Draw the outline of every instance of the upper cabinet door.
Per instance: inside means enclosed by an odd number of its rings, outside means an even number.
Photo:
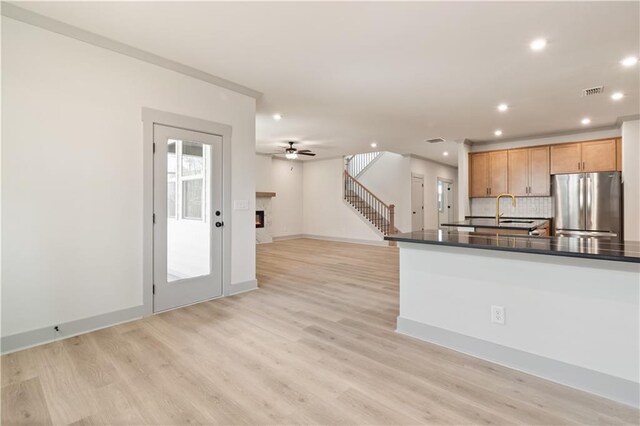
[[[502,151],[489,152],[489,195],[494,197],[502,193],[508,192],[508,153],[507,149]]]
[[[529,188],[528,195],[533,196],[550,196],[550,155],[549,146],[534,148],[529,148]]]
[[[586,172],[615,171],[616,169],[616,139],[609,139],[611,140],[606,140],[582,143],[582,167],[581,171]]]
[[[551,174],[578,173],[582,171],[582,166],[581,143],[573,143],[571,144],[564,144],[551,146],[550,156],[551,160]]]
[[[529,176],[529,150],[526,149],[508,150],[508,192],[517,196],[528,196]]]
[[[475,153],[469,155],[470,161],[469,186],[469,197],[484,197],[488,196],[489,157],[489,154],[485,153]]]

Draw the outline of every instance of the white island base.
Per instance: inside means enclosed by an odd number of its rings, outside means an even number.
[[[621,262],[415,243],[400,242],[400,311],[397,324],[398,332],[630,405],[640,406],[640,310],[640,263]],[[505,325],[491,322],[491,305],[505,307]]]

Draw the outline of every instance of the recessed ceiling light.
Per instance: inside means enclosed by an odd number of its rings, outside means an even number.
[[[545,39],[541,38],[539,39],[533,40],[530,44],[530,48],[535,51],[538,51],[544,49],[547,43],[547,41]]]
[[[501,112],[503,112],[507,111],[508,107],[508,105],[504,103],[503,103],[499,105],[498,105],[497,109]]]
[[[611,99],[615,100],[619,100],[623,98],[624,96],[625,95],[621,92],[616,92],[611,95]]]
[[[377,143],[374,142],[369,145],[373,148],[376,148],[377,147]]]
[[[281,120],[282,119],[282,115],[278,113],[277,113],[273,115],[273,119],[277,121]]]
[[[443,156],[448,156],[449,154],[446,150],[444,153],[443,151]]]
[[[621,63],[623,66],[630,67],[638,63],[638,58],[634,56],[629,56],[622,60]]]
[[[502,131],[500,130],[496,130],[494,133],[495,136],[500,136],[502,135]]]
[[[581,122],[583,125],[587,125],[591,123],[591,119],[586,117],[582,119]]]

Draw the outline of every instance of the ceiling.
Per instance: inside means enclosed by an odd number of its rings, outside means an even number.
[[[625,69],[619,61],[628,55],[640,55],[640,11],[638,2],[531,2],[319,3],[110,2],[22,2],[19,6],[196,68],[262,92],[257,111],[257,151],[270,153],[289,139],[303,142],[297,147],[314,149],[319,158],[373,150],[369,145],[375,141],[379,150],[411,153],[456,165],[456,142],[462,140],[495,141],[494,130],[502,129],[504,139],[585,129],[579,120],[586,116],[592,118],[591,129],[614,125],[618,117],[640,114],[640,65]],[[528,44],[538,36],[549,40],[546,50],[532,52]],[[582,98],[581,89],[601,85],[605,86],[605,94]],[[423,141],[440,136],[448,141],[434,146]],[[623,91],[626,97],[616,102],[609,98],[614,91]],[[511,106],[505,114],[497,111],[496,106],[503,101]],[[284,115],[281,121],[272,119],[274,112]]]

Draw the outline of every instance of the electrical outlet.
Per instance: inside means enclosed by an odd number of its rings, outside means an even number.
[[[501,324],[505,324],[505,308],[501,306],[493,305],[491,307],[491,321],[492,323]]]

